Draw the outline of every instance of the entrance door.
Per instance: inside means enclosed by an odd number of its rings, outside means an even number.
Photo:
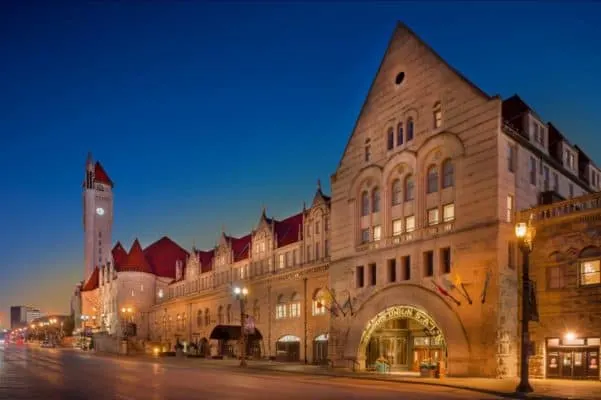
[[[587,364],[588,362],[587,371],[587,377],[590,378],[599,379],[599,352],[596,350],[587,350]]]
[[[557,378],[561,376],[560,367],[560,353],[557,351],[547,351],[547,377],[552,378]]]
[[[321,340],[315,340],[313,344],[313,362],[316,364],[323,364],[327,362],[328,352],[328,342]]]
[[[582,379],[586,377],[586,368],[587,364],[586,359],[587,353],[585,349],[577,350],[573,351],[573,370],[572,368],[573,373],[573,377]]]

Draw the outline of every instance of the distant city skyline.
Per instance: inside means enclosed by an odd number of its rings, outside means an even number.
[[[595,135],[600,122],[597,94],[601,88],[597,73],[601,68],[601,56],[594,49],[601,36],[595,17],[601,13],[601,5],[592,3],[498,3],[354,4],[267,5],[199,3],[115,4],[26,5],[15,2],[0,5],[1,53],[8,55],[0,67],[0,84],[5,94],[0,100],[0,145],[7,156],[0,158],[0,176],[5,185],[0,220],[5,228],[0,233],[2,287],[0,305],[2,326],[9,322],[9,306],[24,303],[42,305],[48,314],[69,312],[69,298],[83,271],[82,183],[87,152],[92,151],[115,183],[115,217],[113,239],[128,248],[137,236],[144,247],[165,234],[185,247],[212,248],[223,227],[231,235],[245,234],[258,223],[263,205],[270,216],[280,218],[301,210],[303,201],[310,202],[319,178],[329,194],[329,176],[335,169],[396,21],[401,19],[440,52],[442,56],[489,94],[499,94],[505,98],[517,93],[547,121],[553,121],[572,142],[579,145],[600,165],[600,145]]]

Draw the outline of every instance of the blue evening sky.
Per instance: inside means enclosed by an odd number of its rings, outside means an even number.
[[[7,312],[10,305],[28,303],[49,311],[67,312],[70,293],[83,273],[82,179],[87,151],[92,151],[116,184],[114,238],[129,247],[136,236],[146,245],[166,234],[188,249],[194,241],[200,247],[213,247],[223,225],[233,235],[245,233],[257,223],[263,203],[276,219],[299,211],[304,201],[311,201],[318,177],[329,192],[329,175],[334,172],[361,105],[397,20],[402,20],[452,64],[486,92],[507,97],[517,92],[546,119],[553,121],[598,162],[601,143],[598,139],[601,56],[601,5],[590,2],[565,2],[367,3],[330,3],[278,4],[179,2],[61,2],[8,0],[0,3],[0,181],[3,185],[0,212],[0,310]]]

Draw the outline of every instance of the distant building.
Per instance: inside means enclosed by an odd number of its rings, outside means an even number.
[[[34,319],[40,318],[41,314],[40,310],[32,307],[24,306],[12,306],[10,315],[12,316],[10,320],[11,324],[11,329],[14,329],[24,327],[31,323]]]

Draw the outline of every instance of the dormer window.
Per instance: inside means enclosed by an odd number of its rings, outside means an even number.
[[[564,150],[564,166],[565,166],[571,169],[574,169],[575,162],[575,158],[573,153],[569,150],[568,149]]]

